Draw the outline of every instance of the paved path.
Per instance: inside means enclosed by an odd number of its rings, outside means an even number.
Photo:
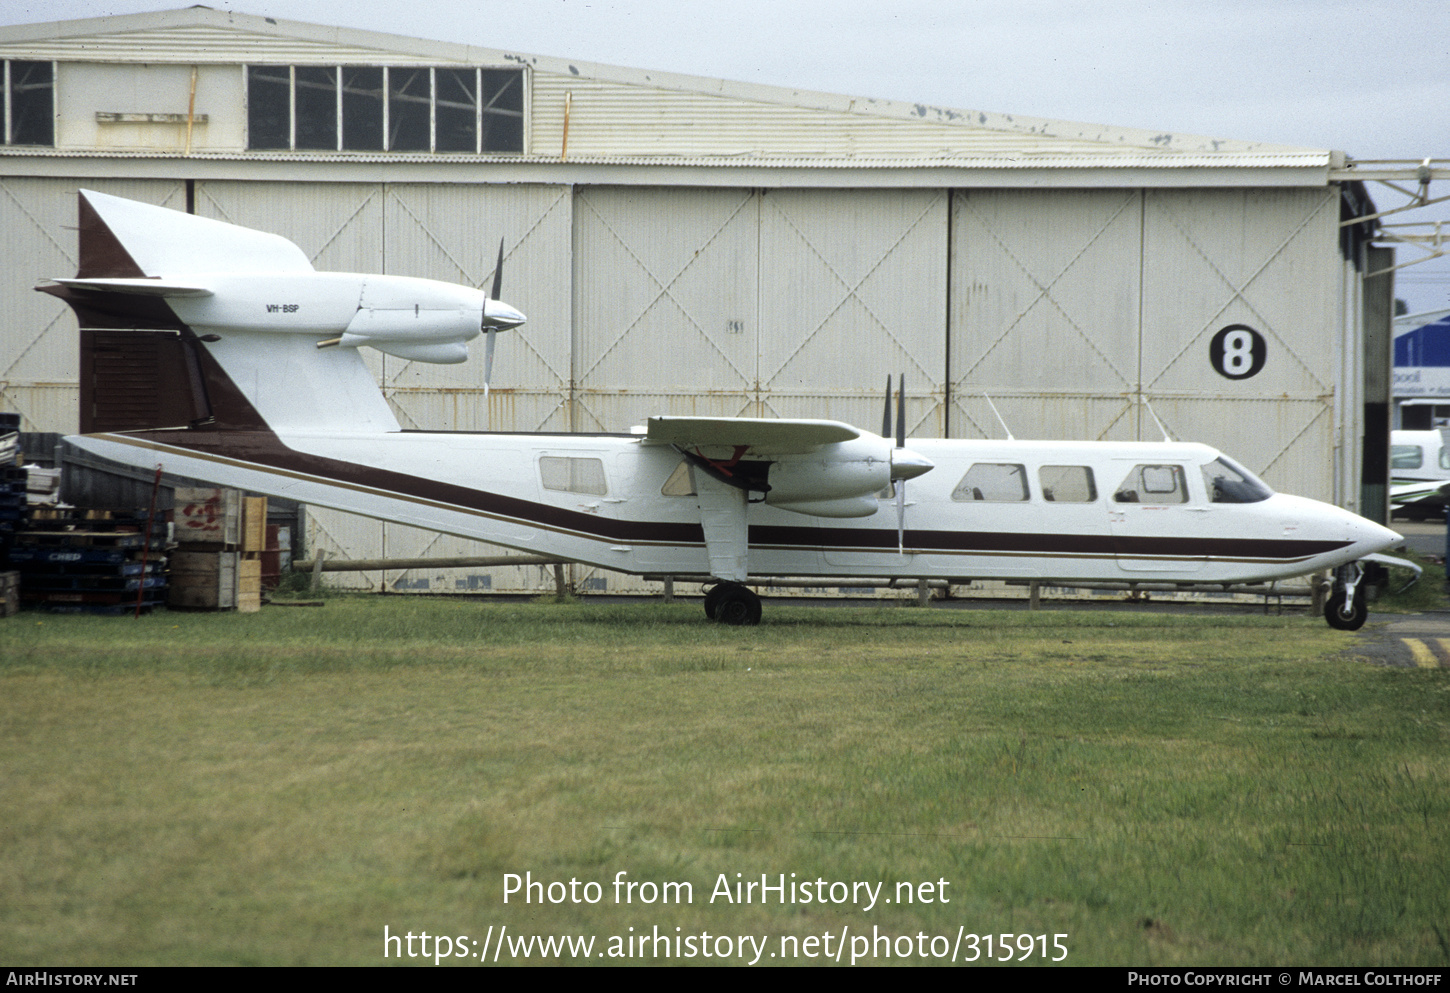
[[[1371,614],[1368,625],[1361,631],[1356,651],[1378,664],[1400,667],[1450,668],[1450,613],[1436,612],[1412,615]]]

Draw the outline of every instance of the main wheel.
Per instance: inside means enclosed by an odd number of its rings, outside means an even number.
[[[704,611],[709,619],[716,620],[719,604],[723,596],[730,588],[731,584],[719,583],[710,589],[706,594],[704,600]]]
[[[745,587],[732,584],[727,587],[722,584],[724,590],[717,603],[714,618],[719,623],[738,626],[752,626],[758,624],[761,618],[762,608],[759,597]]]
[[[1363,626],[1367,618],[1367,606],[1363,587],[1357,589],[1351,604],[1346,607],[1344,587],[1336,586],[1325,607],[1325,617],[1330,626],[1339,630],[1352,631],[1357,630]]]

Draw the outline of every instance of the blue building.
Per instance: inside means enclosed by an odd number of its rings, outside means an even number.
[[[1426,430],[1450,425],[1450,309],[1399,317],[1394,320],[1393,360],[1394,370],[1393,392],[1395,409],[1393,428],[1405,430]]]

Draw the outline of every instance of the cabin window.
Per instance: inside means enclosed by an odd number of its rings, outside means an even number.
[[[1182,466],[1169,464],[1140,464],[1133,469],[1115,491],[1114,501],[1120,503],[1134,503],[1154,505],[1182,504],[1188,502],[1186,475]]]
[[[1422,449],[1417,445],[1391,445],[1391,469],[1420,469],[1423,464],[1423,456]]]
[[[255,150],[374,151],[406,153],[523,153],[524,147],[525,70],[521,69],[457,68],[398,66],[251,66],[247,68],[248,148]]]
[[[596,495],[606,495],[607,489],[602,460],[594,458],[553,457],[545,456],[539,459],[541,481],[545,489]]]
[[[1097,501],[1097,492],[1094,477],[1091,468],[1086,466],[1042,466],[1039,470],[1039,480],[1044,500],[1050,502],[1079,503],[1091,503]]]
[[[1025,468],[1020,464],[979,463],[972,465],[952,493],[952,500],[962,502],[1023,502],[1029,499]]]
[[[667,479],[661,489],[661,495],[666,496],[684,497],[697,495],[688,463],[682,460]]]
[[[0,85],[3,90],[3,119],[0,123],[0,137],[5,145],[55,146],[54,62],[46,61],[3,60],[3,80]]]
[[[1250,473],[1226,457],[1221,457],[1201,467],[1207,493],[1213,503],[1254,503],[1267,499],[1274,492]]]

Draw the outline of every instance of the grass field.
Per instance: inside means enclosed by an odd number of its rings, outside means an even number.
[[[337,597],[318,608],[268,608],[256,615],[157,614],[137,620],[30,615],[0,622],[0,757],[6,814],[0,825],[0,960],[13,964],[357,964],[461,962],[527,960],[512,940],[553,934],[595,939],[592,948],[528,961],[641,962],[695,950],[694,963],[845,961],[928,964],[951,952],[982,959],[1012,956],[1074,964],[1449,964],[1450,950],[1450,670],[1380,669],[1344,653],[1357,642],[1309,617],[770,606],[757,630],[709,625],[696,604],[488,604],[409,597]],[[822,888],[826,902],[725,902],[718,886],[762,879],[881,886],[869,910],[863,888]],[[549,889],[504,895],[511,874],[526,875]],[[443,942],[384,942],[387,934],[448,936]]]

